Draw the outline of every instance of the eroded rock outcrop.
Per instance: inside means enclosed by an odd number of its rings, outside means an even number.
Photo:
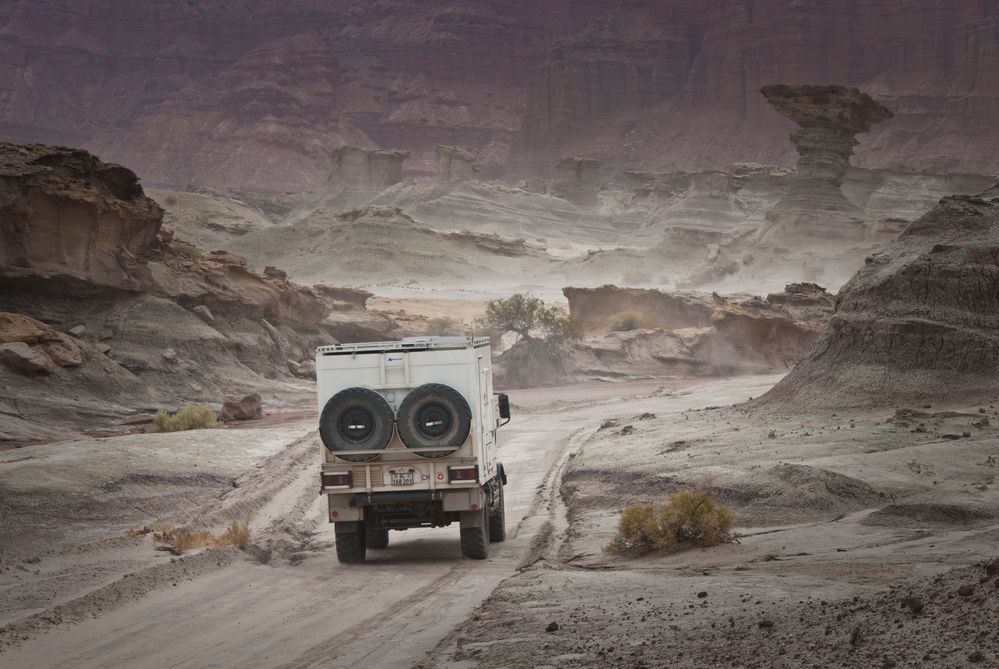
[[[804,360],[761,401],[779,406],[898,406],[902,404],[989,401],[999,393],[999,192],[992,191],[978,197],[956,196],[943,199],[935,209],[909,226],[885,251],[869,257],[865,265],[841,290],[829,328]]]
[[[392,325],[390,319],[365,319],[364,293],[329,288],[320,291],[292,283],[284,272],[272,267],[259,274],[248,268],[245,258],[223,251],[204,253],[161,228],[162,211],[144,195],[133,172],[104,162],[83,151],[45,146],[0,144],[0,289],[0,303],[8,313],[0,314],[0,402],[18,407],[16,417],[0,419],[0,439],[29,439],[52,435],[75,420],[78,428],[88,421],[178,399],[213,401],[234,386],[272,391],[291,378],[286,361],[309,359],[315,345],[336,339],[334,311],[353,328],[363,320],[371,331]]]
[[[782,370],[794,364],[820,336],[833,309],[833,297],[815,284],[790,284],[783,293],[771,294],[767,298],[697,293],[676,293],[605,286],[594,289],[566,288],[563,292],[569,300],[571,315],[587,335],[585,339],[572,345],[567,367],[584,376],[689,374],[710,375],[757,373]]]
[[[801,126],[791,137],[800,158],[796,174],[789,191],[766,216],[779,223],[790,232],[800,232],[815,236],[837,237],[850,234],[862,218],[862,211],[844,196],[841,187],[849,166],[858,134],[868,132],[874,125],[892,117],[892,113],[868,95],[853,87],[820,85],[769,85],[762,88],[761,93],[776,110]]]
[[[0,278],[16,279],[37,277],[128,290],[142,290],[150,280],[144,262],[145,255],[154,244],[161,225],[163,212],[153,201],[145,197],[134,172],[118,165],[104,163],[85,151],[61,147],[0,143]]]
[[[332,150],[332,170],[329,185],[333,200],[340,208],[347,209],[363,205],[389,187],[402,181],[402,164],[410,156],[409,152],[401,151],[360,149],[355,147],[345,146]]]
[[[473,149],[446,145],[438,145],[435,149],[437,160],[437,166],[436,179],[439,184],[449,186],[475,178],[478,172],[478,168],[476,164],[478,157],[478,152]]]

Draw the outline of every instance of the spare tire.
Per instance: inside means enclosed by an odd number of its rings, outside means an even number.
[[[425,384],[409,392],[400,405],[397,423],[400,437],[407,448],[418,448],[445,447],[451,450],[419,452],[419,456],[429,458],[437,458],[449,455],[466,441],[471,427],[471,410],[468,403],[460,393],[447,385],[439,384]]]
[[[339,452],[357,450],[380,450],[386,448],[391,439],[394,420],[393,410],[386,400],[378,393],[370,389],[361,387],[353,387],[338,392],[326,403],[321,414],[319,432],[323,443],[336,456],[352,462],[363,462],[375,458],[379,454],[350,455]]]

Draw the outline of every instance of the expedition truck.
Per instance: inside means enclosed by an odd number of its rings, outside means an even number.
[[[490,543],[505,540],[504,486],[507,476],[497,458],[497,429],[509,421],[509,402],[504,394],[494,394],[489,339],[485,337],[419,337],[399,341],[328,345],[317,348],[316,363],[322,448],[321,493],[328,497],[329,519],[335,526],[336,552],[340,563],[363,563],[367,549],[386,549],[390,530],[447,526],[458,521],[462,554],[471,559],[486,559]]]

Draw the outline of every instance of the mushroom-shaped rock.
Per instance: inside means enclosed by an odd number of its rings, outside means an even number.
[[[800,156],[796,178],[790,190],[767,215],[770,220],[786,224],[791,228],[821,236],[838,236],[845,231],[837,223],[858,223],[861,211],[846,199],[840,188],[856,144],[856,135],[869,131],[874,125],[892,117],[892,112],[869,96],[855,88],[835,85],[771,85],[762,87],[761,92],[776,110],[801,126],[790,138]]]

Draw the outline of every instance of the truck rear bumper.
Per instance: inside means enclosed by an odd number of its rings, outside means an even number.
[[[335,522],[359,521],[365,519],[365,509],[370,509],[376,512],[405,508],[420,508],[433,509],[445,513],[480,510],[487,502],[486,491],[480,487],[462,489],[448,490],[399,491],[389,492],[328,494],[330,521]]]

